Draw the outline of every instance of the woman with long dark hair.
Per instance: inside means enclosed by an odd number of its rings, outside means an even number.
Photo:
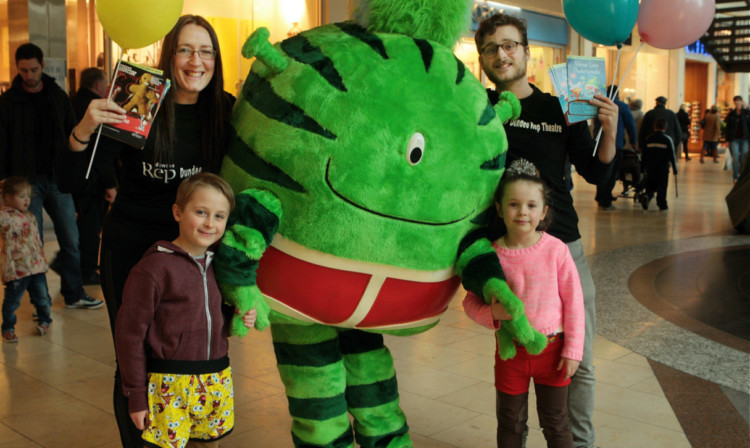
[[[121,302],[124,284],[131,269],[151,245],[159,240],[173,241],[178,235],[178,227],[172,215],[172,206],[178,186],[183,179],[202,171],[218,172],[230,139],[231,129],[229,121],[234,97],[224,92],[221,54],[216,33],[210,24],[201,16],[187,15],[181,17],[164,39],[158,68],[172,81],[172,87],[166,94],[144,148],[137,149],[105,137],[100,140],[95,159],[95,171],[114,182],[113,168],[116,160],[118,164],[118,191],[116,199],[104,222],[100,256],[102,287],[108,310],[112,332]],[[84,151],[100,124],[123,122],[126,112],[112,101],[102,99],[93,101],[69,138],[70,149],[75,152]],[[127,398],[123,395],[119,370],[115,374],[114,407],[123,447],[143,447],[139,432],[129,418]]]

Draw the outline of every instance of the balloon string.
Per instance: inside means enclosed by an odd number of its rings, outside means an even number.
[[[620,82],[616,84],[616,88],[612,90],[610,99],[614,99],[619,92],[620,87],[624,81],[638,54],[645,42],[641,41],[639,46],[634,54],[632,59],[625,71],[620,79]],[[595,155],[602,132],[601,126],[597,135],[593,156]],[[620,46],[618,44],[618,48],[617,65],[619,67],[620,50]],[[613,83],[616,78],[617,77],[613,76]],[[615,75],[617,71],[617,67],[615,69]]]
[[[96,152],[100,138],[102,129],[102,125],[98,126],[97,136],[93,147],[91,156],[85,177],[88,181],[93,164],[93,163]],[[119,70],[120,64],[124,56],[123,52],[121,51],[112,79],[107,97],[107,101],[111,100],[112,95],[114,88],[115,83],[114,80],[114,76],[116,76]]]
[[[608,94],[607,96],[611,101],[615,97],[617,89],[619,91],[619,84],[615,90],[615,82],[617,78],[617,73],[618,71],[620,58],[622,50],[622,46],[619,42],[617,45],[617,56],[612,78],[612,83],[610,84],[611,90],[608,90]],[[601,137],[602,133],[602,126],[600,126],[597,135],[593,152],[592,157],[596,156],[596,154]]]

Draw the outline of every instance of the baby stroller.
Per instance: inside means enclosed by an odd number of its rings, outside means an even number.
[[[622,197],[629,197],[632,192],[634,200],[637,200],[639,194],[644,186],[644,174],[641,168],[641,158],[639,153],[635,149],[624,148],[620,168],[619,176],[623,186],[623,192],[619,195]]]

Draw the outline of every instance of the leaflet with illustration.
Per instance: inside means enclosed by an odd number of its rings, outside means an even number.
[[[120,60],[114,75],[110,99],[126,110],[126,119],[123,123],[102,125],[102,134],[116,139],[140,149],[144,146],[153,122],[165,95],[170,87],[170,80],[165,78],[162,71],[155,69]]]
[[[567,115],[569,123],[580,121],[596,117],[599,109],[587,102],[597,94],[606,95],[606,66],[604,58],[577,56],[569,56],[567,62],[568,106]]]

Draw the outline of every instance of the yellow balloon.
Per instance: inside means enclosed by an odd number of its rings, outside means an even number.
[[[181,15],[184,0],[96,0],[96,8],[99,19],[104,29],[114,42],[124,49],[135,49],[147,46],[157,41],[166,35],[173,27]]]

